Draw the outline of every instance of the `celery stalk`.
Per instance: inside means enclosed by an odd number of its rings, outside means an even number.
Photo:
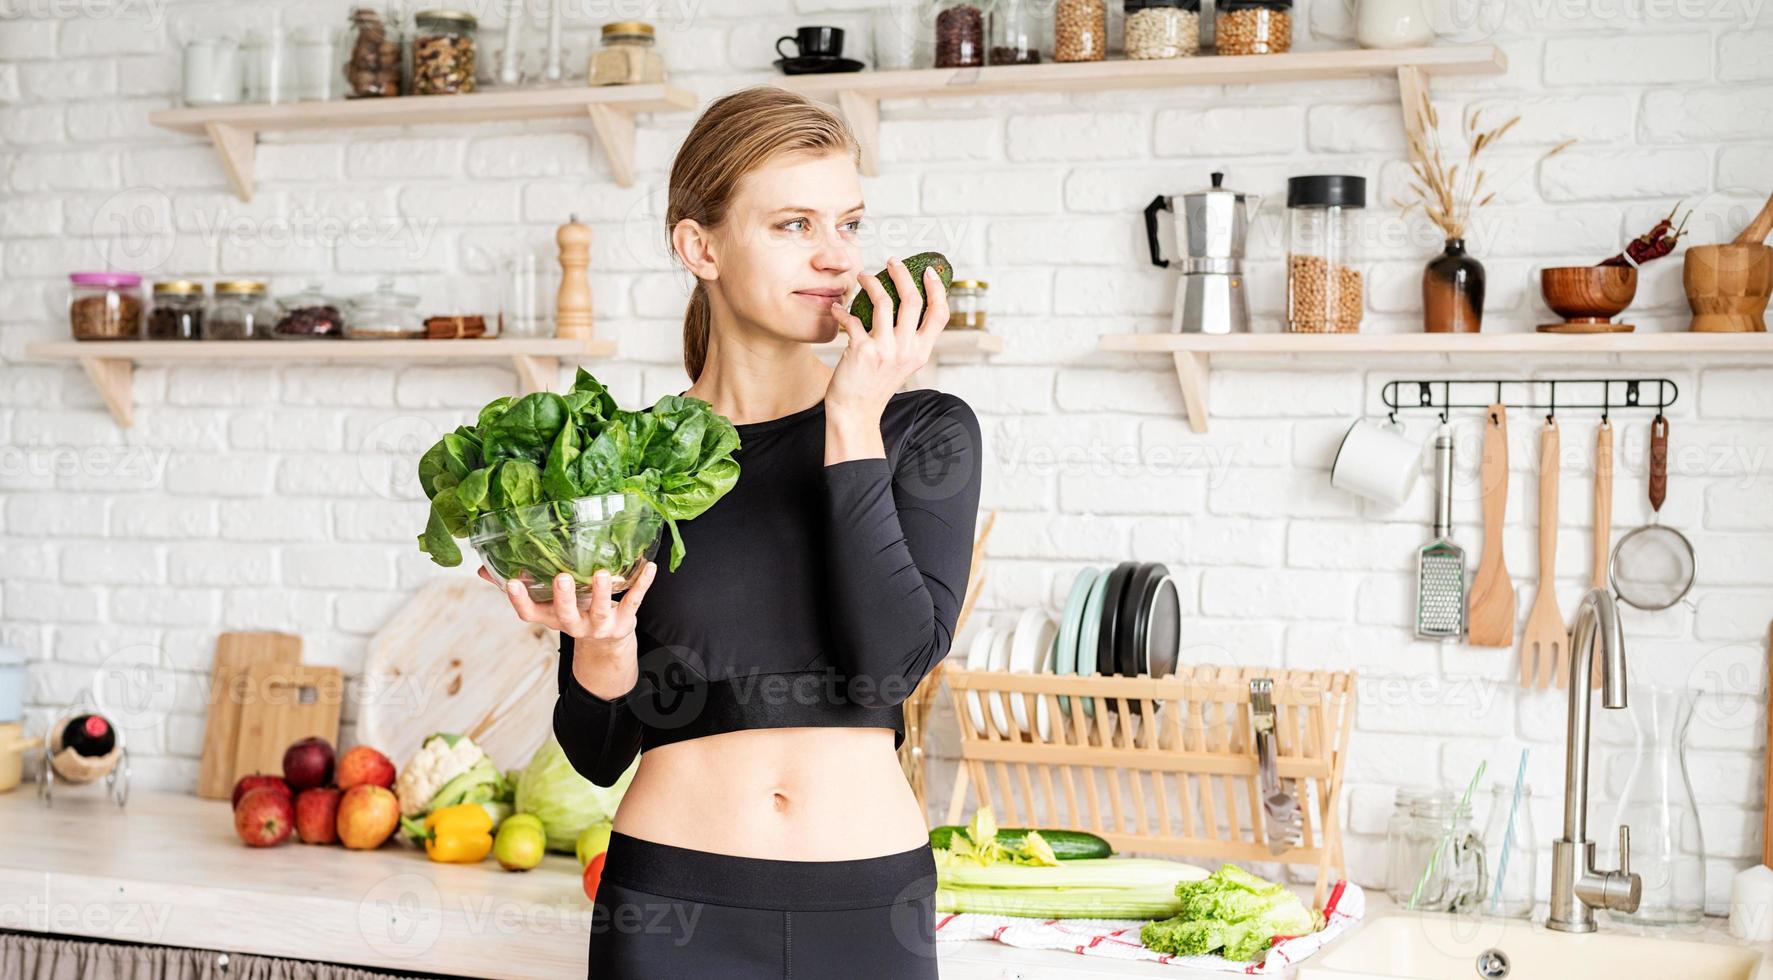
[[[1144,886],[1159,886],[1172,893],[1177,882],[1202,880],[1209,875],[1205,869],[1184,863],[1159,859],[1111,857],[1106,858],[1067,860],[1052,866],[1037,866],[998,864],[983,866],[961,861],[945,864],[938,860],[938,879],[940,885],[970,888],[1087,888],[1120,889]]]
[[[937,912],[965,912],[1043,918],[1065,918],[1162,919],[1178,914],[1182,905],[1171,886],[1145,885],[1131,888],[1066,889],[938,887],[935,897]]]

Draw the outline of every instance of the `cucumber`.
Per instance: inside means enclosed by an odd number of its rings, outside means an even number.
[[[934,267],[945,289],[952,284],[953,271],[951,262],[939,252],[930,251],[917,254],[903,260],[921,296],[926,294],[923,277],[925,267]],[[865,290],[860,290],[852,302],[849,312],[860,320],[866,332],[872,330],[873,301]],[[883,285],[888,295],[896,305],[899,298],[889,270],[884,269],[875,276]]]
[[[1079,831],[1055,829],[1040,829],[1039,834],[1045,840],[1059,860],[1106,858],[1114,853],[1110,843],[1096,835]],[[998,828],[995,840],[1009,850],[1019,849],[1030,830],[1026,828]],[[931,829],[930,841],[932,848],[948,848],[954,833],[965,831],[964,826],[944,825]]]

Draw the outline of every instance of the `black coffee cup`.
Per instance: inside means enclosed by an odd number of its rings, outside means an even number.
[[[794,57],[805,58],[836,58],[842,55],[844,32],[841,28],[825,26],[804,26],[798,28],[795,36],[782,36],[776,43],[776,51],[784,60]],[[797,49],[797,55],[790,56],[781,51],[782,42],[794,42]]]

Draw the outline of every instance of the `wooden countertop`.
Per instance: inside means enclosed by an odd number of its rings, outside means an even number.
[[[31,783],[0,797],[0,928],[317,960],[376,968],[515,980],[585,976],[592,908],[582,893],[576,860],[551,853],[538,868],[524,873],[504,872],[490,858],[474,866],[431,863],[422,850],[392,841],[373,851],[304,845],[294,840],[266,849],[247,848],[234,834],[229,804],[182,794],[134,791],[122,810],[96,787],[61,789],[52,807],[44,808]],[[938,944],[943,980],[1013,976],[1022,978],[1157,977],[1191,980],[1222,976],[1148,963],[1123,963],[1058,951],[1024,950],[989,941]]]

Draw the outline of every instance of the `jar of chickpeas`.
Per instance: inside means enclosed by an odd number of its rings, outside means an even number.
[[[1053,33],[1054,45],[1054,61],[1061,62],[1099,61],[1107,56],[1107,0],[1057,0],[1054,9]]]
[[[1292,36],[1292,0],[1218,0],[1215,22],[1215,51],[1221,55],[1276,54],[1290,51]]]
[[[1198,53],[1200,37],[1200,0],[1124,0],[1124,51],[1128,59],[1164,59],[1190,56]]]
[[[1351,212],[1365,207],[1366,179],[1350,175],[1316,175],[1289,178],[1287,196],[1287,319],[1290,332],[1329,333],[1358,333],[1364,307],[1363,280],[1354,246],[1355,229]]]

